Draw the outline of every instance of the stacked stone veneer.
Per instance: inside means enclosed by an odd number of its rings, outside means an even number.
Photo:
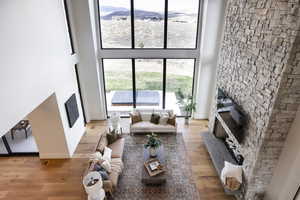
[[[247,125],[245,131],[245,138],[241,146],[241,150],[245,158],[244,165],[244,169],[245,181],[242,195],[237,198],[250,200],[263,199],[264,192],[271,179],[273,170],[276,165],[286,138],[290,127],[296,114],[297,109],[300,103],[300,5],[299,0],[229,0],[226,11],[224,35],[219,60],[217,76],[217,86],[223,89],[237,104],[241,106],[247,117]],[[211,114],[211,119],[210,127],[213,127],[215,108],[213,108]]]

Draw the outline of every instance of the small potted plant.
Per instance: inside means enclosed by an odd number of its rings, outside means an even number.
[[[160,147],[161,143],[161,142],[156,134],[152,133],[153,134],[147,135],[148,139],[148,141],[144,146],[144,147],[149,149],[150,156],[152,157],[156,157],[157,153],[157,149]]]
[[[196,104],[197,103],[193,102],[192,96],[189,96],[184,100],[183,105],[185,113],[185,124],[188,125],[189,123],[189,119],[192,113],[192,112],[196,110]]]

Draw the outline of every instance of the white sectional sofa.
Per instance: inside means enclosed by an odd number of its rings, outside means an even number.
[[[152,133],[150,132],[159,133],[176,133],[177,131],[177,123],[175,123],[175,126],[168,124],[164,125],[160,124],[155,124],[150,122],[151,116],[153,112],[156,113],[160,114],[164,112],[165,113],[170,112],[174,112],[171,110],[156,110],[150,109],[152,110],[135,110],[140,112],[142,119],[142,120],[143,121],[132,124],[132,122],[130,122],[130,132],[131,134],[146,133]]]

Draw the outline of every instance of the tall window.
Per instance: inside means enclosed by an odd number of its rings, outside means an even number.
[[[139,107],[144,108],[148,107],[157,108],[162,108],[163,82],[163,60],[161,59],[136,59],[135,62],[135,66],[136,88],[136,106]]]
[[[130,0],[99,0],[99,8],[101,28],[101,34],[102,48],[131,48],[131,25],[130,4]]]
[[[194,72],[195,60],[193,59],[167,59],[166,72],[166,106],[164,106],[168,109],[173,109],[177,115],[185,115],[185,114],[184,110],[180,104],[181,101],[193,95],[193,86]]]
[[[191,0],[187,1],[181,0],[168,0],[168,22],[167,45],[168,48],[196,48],[196,40],[198,19],[198,15],[199,1],[197,0]]]
[[[179,116],[183,116],[185,114],[179,103],[182,99],[193,95],[193,89],[194,67],[195,63],[194,59],[103,59],[103,63],[105,82],[106,96],[108,115],[112,112],[119,112],[126,116],[133,107],[145,109],[149,108],[158,109],[166,108],[167,109],[172,109]]]
[[[201,0],[108,0],[97,0],[99,11],[100,37],[101,47],[98,55],[102,62],[107,110],[109,115],[113,112],[118,112],[122,115],[127,115],[133,108],[144,109],[172,109],[178,117],[186,115],[180,103],[183,99],[194,95],[194,76],[200,53],[199,45],[197,45],[199,34],[198,34]]]
[[[165,49],[172,48],[178,48],[191,49],[196,48],[196,44],[199,9],[199,0],[145,0],[99,0],[100,24],[102,48],[161,48]]]
[[[163,48],[164,40],[164,12],[165,6],[163,0],[134,0],[134,23],[135,45],[136,48]]]
[[[108,112],[123,112],[127,113],[128,111],[132,109],[133,103],[133,84],[132,63],[132,59],[103,59],[103,63],[105,82],[107,109]]]

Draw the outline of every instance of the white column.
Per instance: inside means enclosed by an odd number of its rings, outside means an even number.
[[[202,23],[202,29],[201,44],[199,66],[199,70],[196,75],[197,83],[195,89],[197,90],[196,95],[197,109],[194,114],[194,118],[199,119],[208,119],[209,115],[216,89],[215,90],[216,78],[216,72],[218,60],[219,51],[222,39],[225,10],[227,1],[221,0],[204,0],[204,5]]]
[[[106,118],[105,104],[104,99],[102,96],[101,86],[100,75],[101,71],[99,67],[99,63],[97,57],[97,44],[95,36],[95,27],[92,25],[94,22],[91,17],[91,13],[90,13],[92,9],[90,3],[93,1],[79,0],[72,0],[70,6],[72,10],[72,18],[74,26],[76,33],[76,40],[78,49],[79,63],[78,62],[79,79],[82,88],[81,93],[82,91],[83,102],[86,114],[87,121],[94,120],[101,120]]]

